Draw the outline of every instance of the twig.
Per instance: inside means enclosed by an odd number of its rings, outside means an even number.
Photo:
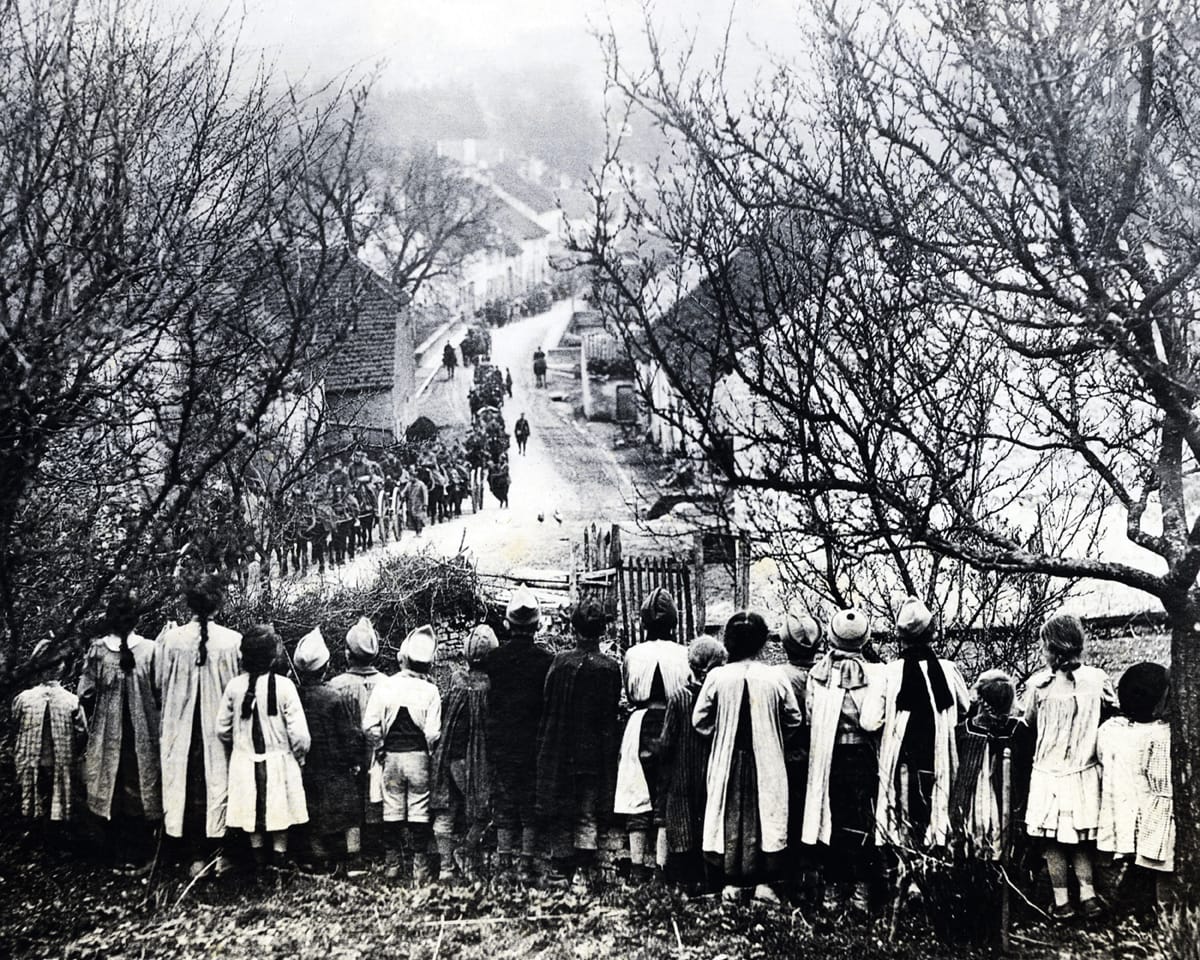
[[[160,821],[156,832],[157,836],[155,853],[152,862],[150,871],[147,878],[147,889],[141,905],[145,907],[149,901],[154,889],[154,884],[161,851],[163,832],[163,823]]]
[[[677,943],[678,949],[681,957],[686,955],[685,947],[681,938],[680,931],[674,916],[672,914],[671,922]]]
[[[184,889],[171,910],[177,910],[180,905],[188,894],[198,881],[204,877],[216,864],[220,858],[221,854],[217,854],[214,858],[201,869],[191,880]]]
[[[1015,933],[1010,933],[1010,939],[1031,945],[1039,946],[1053,949],[1055,945],[1045,941]]]
[[[1017,893],[1026,904],[1044,919],[1049,920],[1051,919],[1048,913],[1030,901],[1024,893],[1010,878],[1005,867],[999,863],[999,870],[1005,881],[1011,889]]]
[[[430,919],[422,920],[400,921],[398,926],[427,926],[437,924],[448,926],[483,925],[503,923],[515,923],[524,922],[535,923],[543,921],[577,919],[580,915],[576,913],[530,915],[510,917],[495,917],[463,918],[450,920],[442,919],[434,920]],[[622,911],[614,909],[607,911],[603,911],[599,915],[618,916]]]
[[[440,919],[438,936],[433,954],[432,960],[437,960],[443,940],[445,932],[445,913],[443,912]]]

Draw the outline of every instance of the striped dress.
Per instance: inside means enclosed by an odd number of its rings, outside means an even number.
[[[699,851],[702,839],[707,786],[706,779],[712,739],[696,732],[690,721],[700,685],[692,681],[669,698],[660,739],[660,762],[661,780],[655,803],[656,824],[666,829],[668,848],[671,853],[686,853]]]

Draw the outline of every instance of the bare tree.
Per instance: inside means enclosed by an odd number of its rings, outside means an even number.
[[[95,2],[11,1],[0,4],[0,491],[0,677],[7,683],[32,640],[48,633],[72,644],[115,578],[126,577],[154,595],[165,587],[196,497],[288,392],[300,391],[353,318],[354,301],[327,296],[349,254],[339,215],[348,200],[339,189],[319,190],[311,171],[356,166],[353,129],[339,100],[361,98],[362,90],[322,98],[324,106],[280,90],[242,56],[226,25],[207,32],[197,23],[164,23],[137,8]]]
[[[1144,592],[1164,605],[1172,630],[1172,711],[1179,864],[1193,891],[1200,890],[1200,590],[1200,524],[1193,479],[1200,456],[1196,330],[1198,264],[1197,111],[1200,107],[1196,5],[1097,1],[989,5],[965,0],[934,0],[896,11],[887,2],[815,7],[815,45],[802,62],[782,62],[744,98],[725,86],[720,67],[700,70],[685,57],[672,62],[649,24],[650,68],[631,74],[610,37],[613,84],[631,102],[651,112],[672,138],[673,152],[655,171],[653,196],[631,190],[625,219],[603,225],[588,242],[607,312],[653,357],[671,385],[677,420],[736,489],[787,496],[802,505],[807,530],[828,541],[888,554],[906,590],[903,558],[914,548],[991,573],[1106,581]],[[1116,517],[1131,546],[1118,558],[1096,550],[1094,532]],[[665,270],[637,252],[650,238],[672,250],[676,267]],[[604,198],[622,176],[616,139],[597,196]],[[681,306],[663,310],[664,289],[677,293]]]
[[[372,146],[373,162],[365,177],[367,185],[361,218],[362,228],[372,239],[371,245],[383,261],[382,271],[397,289],[414,300],[426,285],[441,278],[454,277],[467,258],[496,244],[493,220],[494,199],[486,188],[453,162],[425,146],[411,145],[397,149],[376,141]]]

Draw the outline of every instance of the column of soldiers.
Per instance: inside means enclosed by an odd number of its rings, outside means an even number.
[[[239,633],[216,623],[223,595],[210,577],[185,594],[194,619],[151,640],[138,635],[134,599],[114,596],[103,635],[90,647],[76,696],[58,683],[61,666],[15,701],[17,771],[25,813],[55,824],[70,818],[74,759],[81,751],[88,809],[103,824],[109,856],[129,871],[145,870],[152,824],[158,821],[197,871],[222,868],[221,839],[240,831],[256,866],[283,862],[292,828],[303,827],[311,869],[365,870],[364,850],[381,843],[386,877],[449,882],[484,872],[486,839],[494,827],[493,873],[502,879],[595,889],[605,878],[599,853],[606,827],[620,825],[631,882],[672,882],[734,900],[780,901],[839,914],[871,914],[906,856],[934,850],[991,862],[1003,856],[1010,829],[1041,849],[1054,893],[1050,915],[1061,921],[1105,912],[1091,873],[1097,850],[1157,877],[1168,896],[1174,844],[1165,668],[1148,662],[1127,668],[1114,691],[1105,672],[1084,664],[1084,628],[1075,617],[1055,615],[1040,630],[1045,668],[1028,679],[1019,713],[1013,678],[988,669],[969,688],[954,662],[938,656],[936,621],[922,600],[907,598],[891,626],[900,654],[887,664],[870,654],[871,624],[861,608],[841,609],[826,623],[788,613],[778,631],[787,662],[770,664],[761,657],[771,633],[762,615],[744,610],[728,620],[721,637],[680,642],[675,600],[660,588],[641,607],[642,637],[618,661],[601,651],[607,619],[596,601],[584,601],[572,611],[573,646],[555,655],[536,641],[542,615],[535,595],[519,587],[506,608],[507,641],[480,625],[464,641],[464,666],[441,688],[430,679],[440,640],[428,625],[407,634],[391,677],[376,668],[380,639],[365,618],[346,633],[347,671],[329,679],[330,652],[318,628],[295,646],[293,679],[277,672],[282,648],[272,626],[259,624]]]
[[[358,551],[371,549],[384,535],[382,524],[389,524],[388,536],[399,539],[406,527],[420,536],[426,526],[462,516],[464,502],[469,500],[475,512],[482,509],[482,478],[478,498],[473,490],[478,458],[470,443],[435,442],[427,445],[407,464],[392,452],[385,452],[378,462],[359,450],[349,457],[337,457],[303,489],[291,493],[285,506],[282,537],[276,555],[281,575],[315,566],[319,571],[353,560]]]

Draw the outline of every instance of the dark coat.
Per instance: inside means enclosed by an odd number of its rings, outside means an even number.
[[[540,817],[554,818],[571,817],[575,810],[577,795],[575,788],[579,778],[594,779],[598,800],[597,813],[603,816],[611,814],[615,792],[620,732],[617,712],[621,689],[621,669],[616,661],[598,652],[577,648],[557,654],[546,677],[544,702],[538,740],[536,811]]]
[[[482,671],[473,669],[468,673],[455,674],[443,701],[442,732],[433,760],[434,778],[431,799],[432,808],[439,811],[449,811],[455,808],[455,792],[461,793],[463,814],[469,824],[489,820],[492,772],[487,739],[487,726],[490,680]],[[454,764],[459,763],[460,776],[455,776]]]
[[[509,782],[524,779],[530,783],[536,776],[537,739],[542,710],[545,679],[554,655],[535,644],[531,638],[520,637],[512,639],[491,652],[483,661],[482,667],[492,683],[488,704],[488,742],[495,774]]]
[[[336,833],[361,824],[363,808],[355,771],[363,762],[365,743],[356,698],[349,692],[323,682],[315,685],[301,685],[299,695],[312,740],[302,773],[311,829],[320,834]]]

